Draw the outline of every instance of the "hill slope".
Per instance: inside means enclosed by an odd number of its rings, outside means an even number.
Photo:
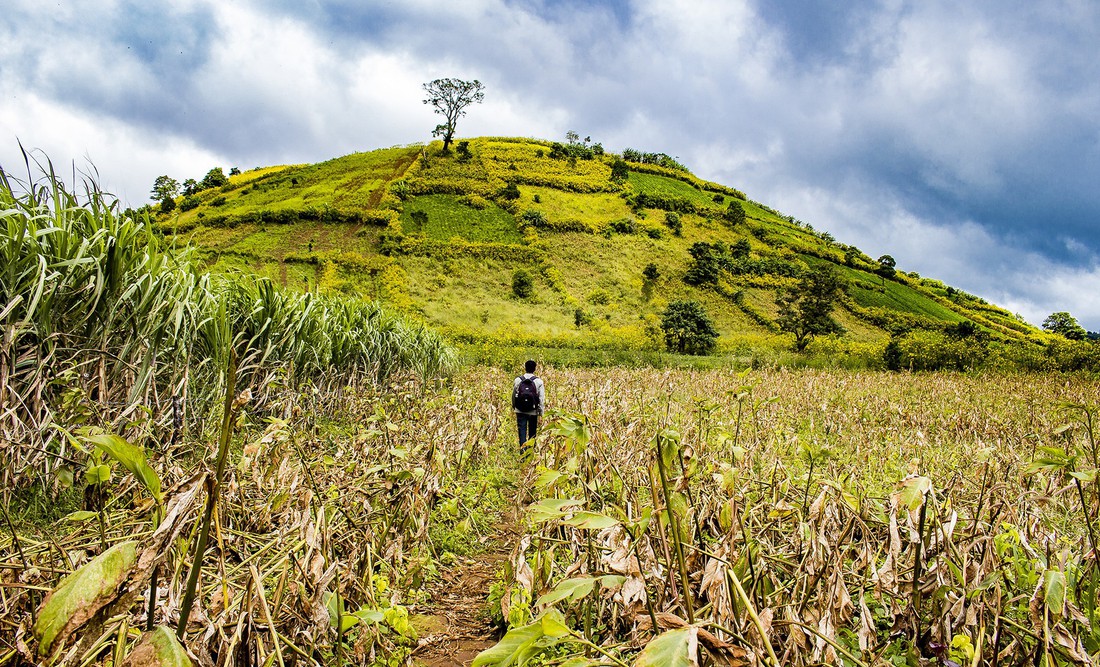
[[[578,348],[641,349],[659,347],[658,316],[672,299],[700,301],[720,330],[719,351],[789,347],[791,335],[779,333],[775,295],[805,270],[828,262],[848,284],[834,316],[847,331],[838,339],[813,343],[828,350],[880,352],[892,335],[905,332],[952,333],[965,321],[992,341],[1042,341],[1047,335],[998,307],[936,281],[898,271],[890,280],[876,273],[877,261],[724,185],[702,181],[665,156],[623,151],[629,162],[582,143],[563,144],[529,139],[481,138],[465,141],[458,152],[441,156],[438,143],[359,153],[312,165],[263,168],[233,176],[227,185],[181,198],[177,210],[159,217],[160,229],[196,246],[213,269],[256,271],[292,288],[360,293],[389,302],[462,341]],[[719,257],[723,268],[713,280],[689,285],[693,246]],[[526,270],[534,277],[534,296],[520,300],[512,292],[515,271]],[[744,221],[728,212],[731,204],[744,210]]]

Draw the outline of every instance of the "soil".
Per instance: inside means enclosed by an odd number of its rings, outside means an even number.
[[[459,558],[455,565],[443,571],[441,579],[430,587],[431,600],[414,608],[414,624],[420,632],[419,646],[412,653],[413,665],[419,667],[464,667],[470,665],[478,653],[496,644],[499,638],[499,631],[491,625],[485,613],[489,588],[509,556],[516,540],[514,520],[495,527],[494,534],[486,538],[486,551],[470,558]]]

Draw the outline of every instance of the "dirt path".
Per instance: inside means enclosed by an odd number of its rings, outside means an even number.
[[[487,551],[472,558],[460,558],[455,564],[442,572],[442,580],[431,586],[431,601],[414,608],[421,637],[420,644],[412,654],[413,664],[419,667],[464,667],[470,665],[479,652],[494,645],[498,639],[494,628],[490,626],[484,613],[490,586],[508,558],[515,543],[517,527],[513,516],[507,516],[487,540]]]

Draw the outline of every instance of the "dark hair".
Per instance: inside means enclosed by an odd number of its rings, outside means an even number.
[[[527,360],[525,363],[525,372],[530,373],[534,373],[536,366],[536,362],[533,360]]]

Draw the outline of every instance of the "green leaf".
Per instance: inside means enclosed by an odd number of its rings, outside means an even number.
[[[67,467],[62,467],[57,470],[57,479],[61,488],[66,489],[72,487],[74,480],[73,470]]]
[[[930,478],[922,476],[918,476],[905,479],[898,483],[895,493],[897,496],[901,505],[905,506],[910,511],[914,511],[921,506],[927,493],[932,490],[932,483]]]
[[[175,633],[165,626],[159,626],[151,632],[144,633],[139,641],[130,652],[122,664],[128,667],[191,667],[192,663],[185,650],[176,637]]]
[[[98,485],[107,483],[110,479],[111,475],[111,469],[107,464],[91,466],[85,470],[85,480],[87,485]]]
[[[355,626],[360,620],[357,615],[349,613],[345,610],[344,602],[343,598],[336,593],[326,593],[322,596],[329,614],[330,624],[334,629],[338,629],[341,633],[345,632]]]
[[[697,638],[698,628],[688,627],[667,631],[650,641],[639,655],[633,667],[698,667],[698,645]]]
[[[1085,471],[1073,471],[1069,473],[1070,476],[1082,482],[1089,483],[1095,482],[1097,478],[1097,469]]]
[[[133,445],[117,435],[109,434],[99,434],[91,436],[85,436],[87,440],[131,472],[153,497],[159,505],[162,498],[160,480],[156,473],[148,466],[143,449]]]
[[[590,594],[597,582],[595,578],[587,576],[567,579],[559,583],[554,589],[540,597],[536,602],[537,606],[551,605],[563,600],[573,603]]]
[[[668,429],[661,431],[658,435],[658,445],[661,461],[667,474],[672,475],[673,471],[679,468],[677,462],[679,455],[680,434],[673,430]]]
[[[613,518],[600,513],[588,511],[578,511],[571,517],[562,522],[568,525],[583,529],[587,529],[602,530],[617,525],[619,522]]]
[[[381,611],[364,607],[353,614],[356,617],[362,622],[368,624],[373,625],[383,621],[385,617],[384,613]]]
[[[530,513],[530,519],[537,523],[561,518],[565,513],[566,508],[578,507],[584,503],[580,500],[574,499],[547,498],[527,506]]]
[[[538,648],[533,645],[545,636],[541,620],[528,625],[510,629],[496,645],[478,654],[473,661],[471,667],[491,666],[496,667],[507,667],[521,664],[538,652]]]
[[[65,520],[77,523],[88,521],[97,517],[97,513],[90,511],[74,511],[65,517]]]
[[[542,472],[535,481],[534,483],[537,488],[543,489],[551,485],[559,479],[562,475],[561,473],[555,470],[546,469]]]
[[[33,631],[39,642],[39,653],[43,656],[51,655],[55,643],[61,644],[88,621],[101,609],[115,599],[118,589],[129,577],[137,561],[137,541],[129,541],[115,545],[63,579],[58,586],[49,594],[39,610]]]
[[[1043,583],[1044,591],[1044,601],[1046,606],[1056,620],[1060,617],[1064,609],[1066,598],[1066,581],[1065,574],[1058,570],[1049,569],[1044,572],[1044,579]]]
[[[549,609],[541,618],[542,629],[545,636],[552,638],[558,638],[568,636],[572,634],[571,630],[565,623],[563,615],[557,609]]]

